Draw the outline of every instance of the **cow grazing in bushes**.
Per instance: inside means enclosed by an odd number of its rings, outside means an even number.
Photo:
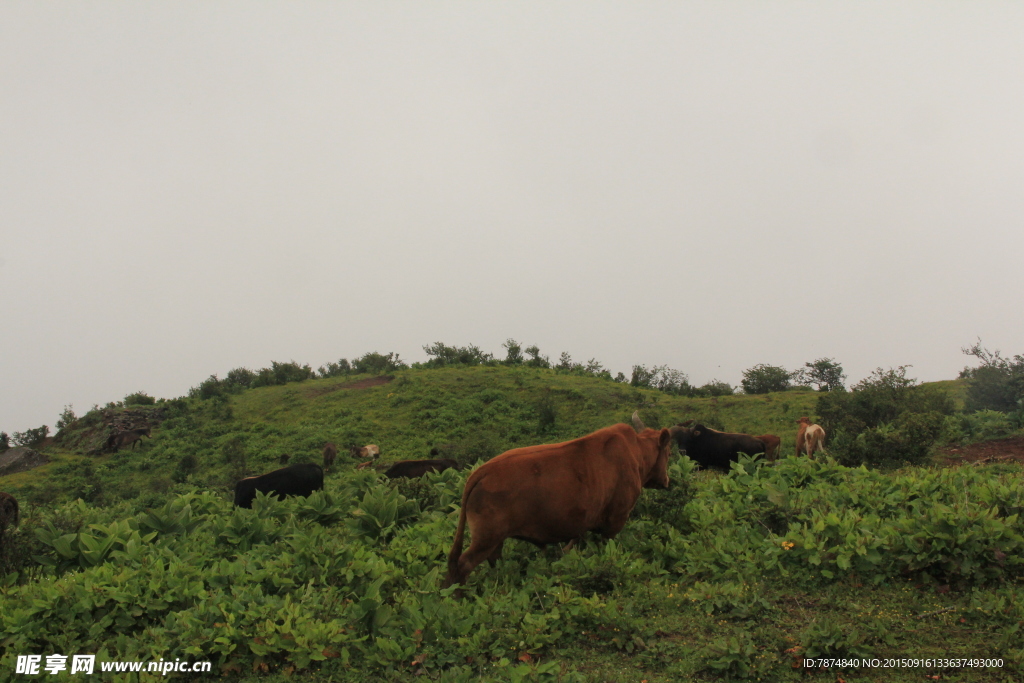
[[[279,499],[289,496],[308,496],[314,491],[323,489],[323,469],[317,464],[304,463],[288,466],[259,476],[249,477],[236,483],[234,504],[239,507],[250,508],[257,492],[268,494],[277,494]]]
[[[380,453],[379,445],[371,444],[362,447],[358,447],[354,445],[350,446],[350,455],[354,458],[363,460],[368,459],[375,459],[379,457]]]
[[[728,472],[731,463],[737,461],[740,453],[751,455],[766,452],[766,445],[756,438],[746,434],[722,432],[708,428],[699,423],[688,428],[678,424],[670,429],[670,433],[681,451],[685,451],[687,456],[698,463],[703,468],[711,468]]]
[[[338,451],[336,445],[331,442],[326,442],[322,450],[323,460],[323,467],[325,471],[333,467]]]
[[[762,442],[764,449],[767,462],[775,462],[778,458],[780,453],[781,441],[780,437],[770,434],[765,434],[753,437]]]
[[[137,442],[140,442],[142,437],[151,437],[151,429],[149,427],[124,430],[110,435],[107,440],[107,449],[117,453],[120,448],[130,445],[133,451]]]
[[[825,430],[819,425],[811,423],[809,417],[802,417],[797,420],[799,427],[796,440],[796,455],[799,456],[806,453],[809,458],[813,458],[814,453],[820,451],[824,451]]]
[[[458,464],[454,459],[444,459],[408,460],[398,462],[392,465],[383,475],[389,478],[396,478],[403,477],[416,478],[421,477],[428,472],[439,472],[449,468],[458,469]]]
[[[508,538],[522,539],[542,547],[548,544],[569,542],[570,547],[588,531],[595,531],[607,538],[615,537],[624,526],[643,488],[667,488],[669,484],[667,469],[671,438],[668,430],[646,429],[634,412],[634,428],[624,424],[617,424],[572,441],[514,449],[498,455],[474,471],[467,480],[453,546],[448,557],[448,570],[444,585],[462,584],[473,569],[485,559],[494,564],[500,557],[504,541]],[[464,531],[468,522],[471,533],[471,546],[462,553]]]
[[[290,459],[290,454],[281,454],[279,457],[279,464],[283,465],[287,465]]]

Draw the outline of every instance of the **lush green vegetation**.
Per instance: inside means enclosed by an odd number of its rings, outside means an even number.
[[[512,541],[497,566],[478,568],[462,601],[439,590],[467,468],[395,483],[340,458],[324,489],[307,499],[257,500],[253,510],[232,509],[228,490],[239,476],[276,468],[281,455],[318,462],[321,446],[378,443],[385,461],[425,457],[433,447],[469,466],[511,447],[565,440],[629,418],[634,409],[652,427],[694,418],[714,428],[783,437],[782,455],[793,452],[797,416],[819,416],[818,401],[849,401],[837,416],[868,415],[883,401],[868,394],[800,391],[702,398],[628,385],[563,359],[568,367],[529,365],[530,354],[514,365],[457,362],[459,351],[440,348],[432,368],[394,369],[384,377],[339,370],[333,376],[204,393],[169,401],[134,400],[110,413],[144,415],[159,426],[135,451],[97,454],[109,417],[98,409],[63,425],[49,465],[5,478],[5,488],[23,501],[24,522],[6,541],[0,605],[0,670],[13,671],[14,654],[97,653],[108,659],[209,659],[232,676],[276,679],[299,671],[326,680],[405,680],[420,672],[444,680],[801,680],[807,676],[793,661],[803,657],[1002,657],[1004,668],[961,673],[963,680],[1018,680],[1024,671],[1021,625],[1024,620],[1024,481],[1016,464],[944,470],[923,466],[884,471],[786,457],[774,468],[744,459],[729,475],[693,471],[688,458],[674,458],[671,490],[645,492],[624,532],[614,542],[593,542],[566,554]],[[910,414],[926,414],[939,405],[943,430],[931,443],[995,422],[957,412],[963,387],[953,382],[921,387]],[[846,680],[915,681],[938,670],[861,668],[843,673]],[[834,682],[836,671],[811,676]]]

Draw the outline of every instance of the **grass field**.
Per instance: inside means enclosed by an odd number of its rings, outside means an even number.
[[[84,418],[50,454],[50,465],[5,478],[2,487],[22,500],[25,520],[6,545],[9,560],[23,562],[4,577],[0,604],[0,671],[13,672],[15,654],[98,653],[111,659],[209,659],[227,678],[275,681],[301,675],[314,680],[453,680],[676,681],[682,680],[1015,681],[1024,677],[1024,557],[1024,472],[1015,464],[957,468],[918,467],[882,472],[788,457],[773,468],[746,459],[728,475],[694,471],[690,460],[674,456],[669,491],[645,491],[626,529],[613,542],[592,541],[566,554],[512,540],[496,568],[483,565],[469,578],[468,597],[458,601],[439,590],[467,469],[430,475],[422,480],[389,482],[374,471],[356,471],[345,445],[379,443],[383,461],[427,457],[431,448],[471,464],[512,447],[572,439],[639,413],[650,427],[694,418],[720,429],[781,436],[783,456],[793,452],[797,417],[814,414],[817,393],[804,391],[707,399],[677,397],[604,380],[530,368],[478,367],[396,372],[393,378],[339,377],[250,390],[222,399],[158,402],[164,420],[135,452],[87,456],[99,426]],[[232,509],[229,490],[237,476],[277,468],[280,456],[316,462],[326,440],[343,448],[323,492],[304,499],[258,501],[253,510]],[[1002,658],[1002,667],[883,667],[890,658]],[[880,660],[880,667],[803,668],[806,657]]]

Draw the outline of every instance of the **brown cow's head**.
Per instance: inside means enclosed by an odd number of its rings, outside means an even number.
[[[671,453],[671,445],[672,437],[668,429],[654,430],[649,428],[640,437],[648,439],[655,443],[651,445],[657,449],[657,455],[653,466],[648,473],[647,480],[643,483],[644,488],[667,489],[670,484],[668,473],[668,463]]]
[[[796,421],[797,424],[801,424],[810,425],[810,421],[809,417],[804,416],[806,417],[801,417],[797,420]]]

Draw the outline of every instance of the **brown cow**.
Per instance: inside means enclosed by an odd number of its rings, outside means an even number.
[[[667,488],[669,484],[667,468],[671,439],[669,430],[645,429],[635,412],[633,418],[637,431],[625,424],[617,424],[572,441],[514,449],[496,456],[471,474],[463,492],[462,505],[444,586],[464,583],[472,570],[486,558],[493,565],[500,556],[504,541],[509,537],[525,540],[541,547],[553,543],[576,542],[588,531],[597,531],[607,538],[615,537],[624,526],[643,488]],[[470,547],[462,553],[464,530],[468,521],[472,536]]]
[[[362,447],[358,447],[354,445],[350,446],[350,454],[353,458],[360,459],[372,458],[373,459],[378,458],[380,454],[379,445],[371,444]]]
[[[824,451],[825,432],[821,426],[816,424],[811,424],[809,417],[801,417],[796,421],[800,426],[797,434],[796,443],[796,455],[799,456],[806,453],[810,459],[816,451]]]
[[[322,450],[323,460],[323,467],[325,471],[333,467],[337,454],[337,448],[335,444],[331,442],[326,442]]]
[[[765,448],[765,457],[768,462],[773,462],[778,459],[780,452],[781,440],[779,436],[768,434],[757,436],[754,437],[763,443]]]
[[[142,437],[151,437],[150,431],[149,427],[124,430],[109,436],[107,442],[107,447],[116,453],[121,448],[130,444],[133,451],[137,442],[140,442]]]
[[[458,463],[453,459],[443,459],[407,460],[398,462],[392,465],[383,475],[389,478],[395,478],[404,477],[415,478],[424,476],[428,472],[439,472],[449,468],[458,469]]]
[[[4,492],[0,492],[0,535],[9,527],[7,526],[15,527],[19,524],[20,518],[20,514],[18,502],[11,494]]]

